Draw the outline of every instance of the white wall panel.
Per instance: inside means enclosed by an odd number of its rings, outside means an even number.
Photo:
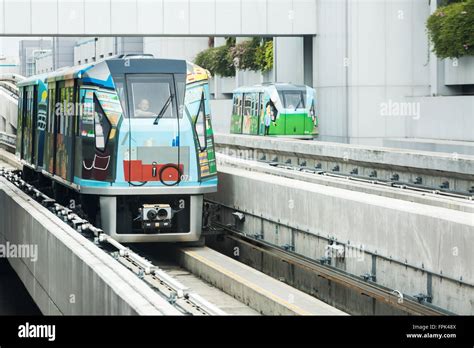
[[[111,15],[111,0],[85,0],[85,34],[110,34],[111,25],[110,27],[111,21],[110,17]]]
[[[164,25],[163,20],[163,0],[137,0],[137,6],[138,34],[162,34]]]
[[[0,34],[3,34],[4,32],[4,0],[0,0]]]
[[[5,8],[4,18],[5,34],[13,34],[20,33],[31,34],[31,5],[29,0],[4,0],[4,10]]]
[[[310,34],[315,33],[317,24],[315,19],[316,17],[316,0],[294,0],[293,3],[294,18],[293,23],[293,32],[297,32],[303,34]]]
[[[214,33],[216,28],[215,18],[215,14],[216,0],[190,0],[189,2],[190,16],[189,14],[190,29],[190,33],[194,35],[209,33]]]
[[[240,34],[242,31],[241,24],[241,2],[238,0],[218,0],[216,3],[216,32],[222,34]]]
[[[61,34],[78,34],[76,35],[84,34],[84,0],[74,0],[66,1],[58,0],[58,26],[59,28],[58,33]]]
[[[246,18],[242,22],[242,34],[264,34],[267,29],[267,18],[266,14],[267,8],[267,0],[242,0],[242,18]],[[271,0],[270,5],[271,7]]]
[[[295,15],[292,4],[292,1],[282,0],[272,0],[268,2],[268,12],[267,19],[268,23],[267,26],[269,31],[275,33],[282,34],[286,34],[293,33],[293,23],[295,19]]]
[[[164,0],[164,33],[167,34],[175,33],[178,34],[189,34],[189,0]]]
[[[316,35],[316,0],[0,0],[0,31],[5,28],[5,33],[18,36],[35,35],[117,35],[167,35],[171,36],[194,35],[213,36],[236,35],[250,35],[255,34],[272,36],[283,35]]]
[[[115,0],[111,2],[111,28],[112,32],[125,31],[131,33],[137,33],[137,0]]]
[[[58,34],[58,0],[35,0],[31,2],[32,18],[32,31],[38,33],[51,33]]]

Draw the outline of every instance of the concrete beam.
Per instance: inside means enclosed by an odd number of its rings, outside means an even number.
[[[342,260],[335,260],[337,266],[357,276],[376,271],[377,283],[411,295],[431,293],[435,305],[457,313],[474,314],[472,299],[474,291],[474,258],[470,247],[474,244],[474,214],[363,193],[238,169],[219,166],[219,191],[207,197],[228,207],[221,212],[222,224],[235,223],[231,214],[235,209],[244,212],[246,219],[241,229],[250,234],[261,234],[266,241],[279,246],[292,245],[297,253],[316,259],[324,257],[326,248],[332,240],[345,245],[347,256]]]
[[[374,163],[391,167],[404,167],[443,172],[464,174],[472,176],[474,172],[474,156],[454,154],[437,153],[404,149],[389,148],[338,143],[300,140],[251,136],[243,135],[216,134],[214,138],[217,144],[253,149],[271,150],[277,152],[292,154],[303,156],[311,156],[331,158],[341,158],[346,161]]]
[[[228,257],[224,257],[218,252],[208,248],[185,248],[179,250],[179,257],[181,265],[223,291],[248,305],[264,315],[346,315],[346,313],[327,304],[290,286],[237,261]]]
[[[445,181],[449,181],[449,188],[460,191],[468,191],[474,184],[474,156],[458,154],[439,153],[406,149],[389,148],[338,143],[277,138],[273,137],[260,137],[244,135],[226,134],[215,134],[216,150],[221,153],[246,159],[259,160],[261,156],[265,154],[268,161],[277,156],[280,163],[290,159],[293,166],[305,161],[309,167],[321,164],[321,170],[332,171],[334,166],[338,165],[340,173],[350,173],[354,168],[358,168],[359,175],[369,176],[372,170],[377,170],[377,178],[388,179],[395,173],[399,174],[399,181],[414,182],[417,176],[423,177],[423,184],[432,187],[438,187]]]
[[[141,36],[145,35],[154,36],[250,36],[254,35],[287,36],[316,35],[316,1],[310,0],[194,0],[0,0],[0,34],[12,36],[61,36],[65,35],[76,36]]]

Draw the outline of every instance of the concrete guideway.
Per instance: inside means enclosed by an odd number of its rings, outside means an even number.
[[[370,274],[378,283],[406,294],[415,295],[421,294],[431,298],[434,305],[462,315],[474,313],[471,301],[474,287],[474,260],[470,249],[474,242],[474,214],[460,211],[342,189],[221,165],[219,169],[219,191],[207,197],[225,207],[221,212],[222,223],[235,224],[233,212],[240,211],[246,216],[239,230],[260,232],[263,240],[279,246],[289,245],[297,253],[313,259],[325,257],[326,247],[334,242],[343,246],[346,251],[346,256],[335,261],[338,266],[355,275]],[[457,293],[456,298],[451,297],[453,292]]]
[[[190,271],[184,278],[184,287],[180,280],[185,274],[173,265],[165,267],[174,272],[174,276],[161,269],[138,254],[132,255],[132,251],[113,241],[108,242],[119,250],[113,258],[59,219],[47,209],[2,177],[0,181],[1,231],[1,245],[16,245],[36,247],[38,251],[36,260],[30,260],[26,257],[8,259],[13,266],[43,314],[104,314],[175,315],[183,313],[152,289],[156,286],[163,295],[171,290],[161,282],[175,283],[190,296],[187,300],[177,293],[176,303],[180,308],[188,302],[201,303],[218,315],[235,314],[254,315],[258,313],[280,315],[323,314],[336,315],[342,312],[302,292],[205,247],[192,248],[192,252],[186,249],[177,248],[178,259],[182,261],[182,267]],[[10,163],[0,162],[0,166],[12,168],[20,167],[12,154],[1,150],[0,157]],[[136,275],[143,262],[150,273],[144,273],[141,279]],[[103,243],[111,238],[99,234],[98,242]],[[152,271],[159,271],[162,276],[161,281],[154,276],[160,276]],[[230,310],[222,312],[219,305]],[[202,294],[210,296],[208,301]],[[189,289],[186,284],[193,285]]]
[[[216,156],[219,165],[244,169],[251,171],[259,172],[312,183],[371,194],[429,205],[442,207],[461,211],[474,213],[474,205],[472,201],[465,198],[457,198],[442,196],[432,193],[432,194],[393,187],[376,185],[364,182],[351,181],[346,178],[325,176],[300,171],[284,169],[270,165],[267,163],[256,161],[251,161],[222,154],[217,152]]]
[[[50,211],[33,201],[24,193],[3,178],[0,178],[0,214],[1,230],[0,236],[2,244],[37,246],[37,261],[26,258],[9,258],[10,262],[43,314],[54,315],[70,315],[74,314],[89,315],[120,315],[129,314],[152,315],[180,315],[181,313],[134,275],[112,258],[58,219],[49,217]]]
[[[340,173],[350,173],[354,168],[358,168],[358,174],[370,176],[373,170],[376,170],[378,178],[389,178],[395,173],[399,173],[399,181],[414,182],[419,175],[423,180],[423,184],[438,187],[445,181],[450,181],[450,188],[460,191],[467,191],[474,186],[474,156],[455,154],[447,154],[390,148],[362,146],[358,145],[268,137],[241,135],[215,134],[216,152],[248,159],[258,160],[265,155],[267,160],[271,161],[276,156],[279,162],[290,160],[292,164],[298,164],[305,161],[307,166],[315,166],[320,163],[322,170],[331,171],[337,166]]]
[[[251,307],[266,315],[345,315],[347,314],[313,297],[237,261],[227,257],[223,258],[221,254],[209,248],[184,248],[179,250],[181,263],[185,267],[217,287],[246,303]]]

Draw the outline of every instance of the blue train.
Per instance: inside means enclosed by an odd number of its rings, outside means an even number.
[[[92,64],[62,69],[48,74],[31,77],[19,83],[18,120],[16,153],[22,162],[24,179],[50,183],[56,200],[75,205],[89,220],[120,242],[186,242],[200,240],[203,208],[203,195],[217,190],[217,173],[209,99],[209,75],[207,71],[186,61],[157,59],[147,55],[130,55],[116,57]]]

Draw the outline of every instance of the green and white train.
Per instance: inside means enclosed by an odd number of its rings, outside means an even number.
[[[311,139],[318,135],[318,119],[315,111],[316,103],[315,90],[311,87],[299,85],[276,83],[237,88],[233,93],[233,107],[231,119],[231,127],[230,132],[233,134],[242,134],[272,136],[289,137],[305,139]]]

